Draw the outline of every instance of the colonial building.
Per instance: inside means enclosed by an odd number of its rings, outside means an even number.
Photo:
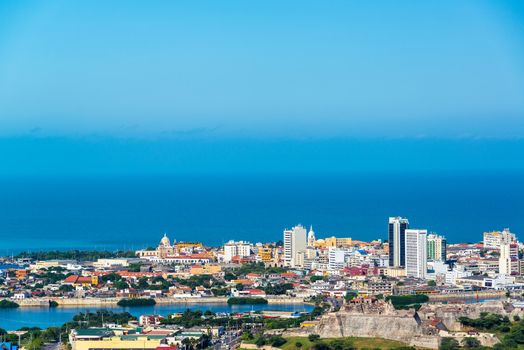
[[[153,250],[153,249],[140,250],[136,251],[137,257],[142,258],[165,258],[171,256],[178,255],[178,248],[174,239],[172,246],[170,240],[165,233],[159,244],[157,248]]]

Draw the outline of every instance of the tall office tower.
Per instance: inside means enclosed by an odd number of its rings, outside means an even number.
[[[390,217],[389,220],[388,236],[389,248],[389,266],[394,267],[405,266],[405,230],[409,227],[409,222],[407,219],[400,217]]]
[[[423,279],[426,278],[427,268],[427,230],[411,229],[407,229],[405,232],[405,245],[406,275],[409,277],[414,277]]]
[[[446,238],[440,235],[434,234],[429,234],[427,237],[427,259],[433,261],[446,261],[447,249],[447,243]]]
[[[500,240],[499,272],[502,275],[514,275],[519,273],[518,250],[518,244],[515,239],[514,235],[509,232],[509,230],[505,230],[501,233]]]
[[[298,225],[289,230],[285,229],[283,234],[284,238],[284,261],[285,265],[293,267],[298,266],[300,258],[297,254],[306,250],[306,229],[302,225]]]
[[[312,224],[308,233],[307,240],[307,245],[308,247],[312,247],[315,245],[316,237],[315,239],[315,234],[312,228]]]

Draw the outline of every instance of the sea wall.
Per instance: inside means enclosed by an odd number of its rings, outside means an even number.
[[[90,306],[95,307],[112,306],[116,306],[118,302],[121,298],[72,298],[48,297],[46,298],[29,298],[22,300],[14,300],[22,307],[46,307],[49,305],[49,301],[56,301],[60,307],[79,307]],[[196,304],[227,304],[227,297],[209,297],[179,298],[166,297],[162,298],[155,298],[156,303],[159,305],[163,305]],[[268,304],[301,304],[305,302],[303,298],[282,297],[278,296],[276,297],[267,297]]]

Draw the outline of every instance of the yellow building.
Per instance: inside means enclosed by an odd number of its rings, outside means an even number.
[[[178,249],[180,250],[186,248],[202,248],[203,246],[203,244],[199,242],[179,242],[175,244]]]
[[[348,238],[344,238],[332,236],[324,239],[321,239],[317,240],[315,245],[319,247],[351,247],[353,243],[353,242],[352,238],[346,237]]]
[[[191,267],[190,272],[191,275],[212,275],[219,274],[222,270],[221,266],[217,265],[195,265]]]
[[[258,248],[258,256],[260,257],[261,261],[265,263],[269,263],[273,261],[273,248],[267,247],[260,247],[262,248]]]
[[[144,350],[155,349],[160,345],[162,340],[167,337],[164,335],[152,335],[142,334],[122,335],[116,336],[111,330],[97,328],[81,329],[72,331],[70,335],[70,342],[72,346],[72,350],[88,350],[111,349],[140,349]]]
[[[381,268],[380,270],[380,274],[390,277],[397,277],[395,278],[402,277],[406,277],[406,269],[401,267],[387,267],[385,268]]]

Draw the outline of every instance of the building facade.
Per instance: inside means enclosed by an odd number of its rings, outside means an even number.
[[[299,261],[301,257],[298,253],[305,251],[307,243],[306,240],[306,229],[301,225],[297,225],[290,230],[286,229],[283,234],[284,248],[284,264],[287,266],[296,267],[300,267]]]
[[[504,230],[500,236],[500,243],[499,270],[499,274],[508,276],[511,275],[515,275],[519,274],[518,246],[518,243],[514,239],[515,237],[508,231]]]
[[[429,234],[427,237],[427,259],[431,261],[446,261],[447,249],[447,242],[445,237],[435,234]]]
[[[427,270],[427,230],[407,229],[405,232],[406,274],[408,277],[412,277],[424,279],[426,278]]]
[[[389,220],[388,230],[389,250],[389,266],[394,267],[405,266],[405,232],[409,226],[409,222],[406,218],[398,217],[390,217]]]
[[[224,245],[224,262],[228,263],[232,261],[234,256],[246,257],[251,255],[252,244],[248,242],[242,241],[234,242],[236,241],[231,240]]]

